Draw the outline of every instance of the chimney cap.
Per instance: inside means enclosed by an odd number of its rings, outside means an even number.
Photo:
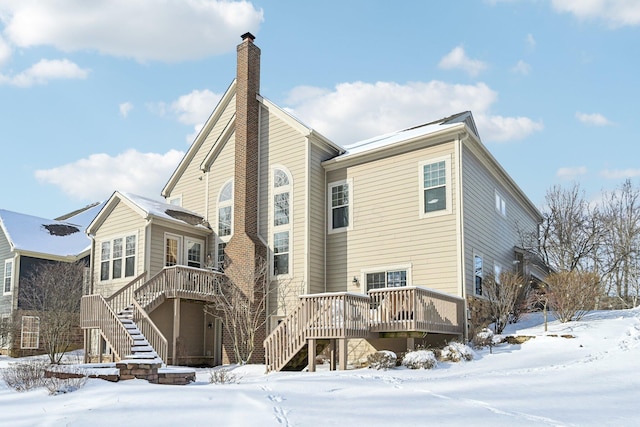
[[[249,39],[249,41],[253,42],[254,39],[255,41],[255,36],[249,32],[245,32],[241,37],[243,41],[244,40]]]

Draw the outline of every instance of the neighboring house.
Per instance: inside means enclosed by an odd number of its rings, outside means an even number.
[[[85,227],[101,208],[101,204],[94,204],[58,219],[52,220],[0,209],[0,277],[2,277],[2,292],[0,292],[0,318],[4,326],[2,330],[6,332],[10,323],[12,333],[4,336],[0,348],[0,352],[21,356],[42,353],[42,344],[40,338],[40,325],[39,318],[23,310],[23,305],[19,297],[20,284],[41,266],[49,263],[82,261],[89,265],[89,258],[91,241],[85,233]]]
[[[105,333],[123,308],[136,306],[134,318],[145,324],[165,362],[178,363],[192,361],[216,363],[232,361],[218,320],[200,310],[220,275],[210,267],[221,269],[241,288],[251,287],[240,272],[254,270],[257,259],[267,258],[272,289],[265,328],[260,332],[256,362],[266,360],[269,370],[284,369],[302,361],[313,369],[316,350],[328,342],[339,355],[342,368],[378,347],[404,351],[407,347],[467,336],[484,301],[482,282],[486,275],[514,268],[529,277],[544,275],[530,261],[528,248],[521,248],[520,234],[536,233],[542,215],[482,144],[471,113],[466,112],[341,148],[259,94],[260,51],[253,43],[253,36],[246,34],[238,48],[237,75],[162,191],[168,204],[155,206],[159,216],[140,206],[136,197],[116,193],[89,229],[94,239],[92,274],[96,296],[85,297],[86,312],[108,309],[109,317],[85,319],[84,327],[101,331],[103,353],[105,343],[118,358],[127,356],[133,340]],[[136,258],[130,273],[111,277],[108,263],[120,259],[127,239]],[[187,293],[194,272],[206,277],[197,296]],[[168,212],[181,206],[192,222],[186,223]],[[85,345],[89,355],[97,349],[95,342]],[[175,272],[177,264],[182,270],[181,280]],[[115,341],[128,343],[118,350]]]

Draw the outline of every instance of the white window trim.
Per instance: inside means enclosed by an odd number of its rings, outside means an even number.
[[[99,242],[96,246],[97,257],[97,280],[101,283],[105,283],[116,280],[131,280],[136,276],[138,269],[138,264],[140,253],[140,240],[138,231],[131,231],[133,232],[113,236],[99,240]],[[113,278],[113,241],[117,239],[122,239],[122,264],[121,269],[122,277],[117,278]],[[135,252],[134,271],[132,276],[125,276],[126,272],[126,239],[131,236],[135,237]],[[110,243],[109,256],[109,278],[104,280],[101,279],[102,254],[102,245],[105,241]]]
[[[410,262],[409,264],[387,265],[388,266],[370,267],[364,268],[360,270],[360,280],[358,285],[363,293],[366,294],[367,292],[367,287],[366,278],[367,274],[374,273],[394,271],[398,271],[402,270],[406,271],[406,279],[407,283],[406,286],[413,286],[412,275],[412,265]]]
[[[200,252],[200,267],[196,268],[203,268],[206,266],[205,251],[205,244],[204,240],[196,238],[185,236],[184,239],[183,257],[183,261],[184,265],[188,265],[189,261],[188,257],[189,257],[188,251],[190,242],[200,244],[201,251]],[[166,251],[166,245],[165,248]]]
[[[20,349],[38,349],[39,347],[40,325],[40,319],[36,316],[22,316],[21,323]],[[28,347],[24,345],[25,334],[24,329],[25,325],[25,319],[34,319],[32,318],[38,319],[38,327],[37,331],[35,347],[31,346],[28,346]]]
[[[418,167],[419,199],[419,218],[428,218],[451,214],[453,212],[452,207],[453,202],[452,197],[452,180],[451,159],[451,155],[442,156],[428,159],[420,162]],[[425,204],[424,194],[425,190],[424,185],[424,166],[430,164],[441,162],[444,161],[446,170],[445,183],[446,207],[442,210],[431,212],[425,212],[424,208]]]
[[[222,184],[219,190],[216,201],[215,229],[215,234],[217,238],[217,241],[228,243],[234,233],[234,205],[235,189],[233,179],[229,179]],[[219,229],[220,209],[227,206],[231,206],[231,213],[230,234],[226,236],[219,236]],[[229,184],[231,184],[231,199],[220,203],[220,197],[224,188]]]
[[[338,233],[353,230],[354,216],[353,196],[354,192],[353,185],[353,178],[348,178],[348,179],[332,182],[327,185],[327,222],[328,234]],[[332,228],[332,220],[333,216],[332,213],[333,209],[332,204],[332,188],[346,184],[348,188],[348,227]]]
[[[494,267],[493,271],[494,279],[496,282],[496,283],[500,284],[500,274],[504,271],[505,271],[503,266],[501,263],[495,262],[494,263]]]
[[[505,217],[507,216],[506,205],[506,200],[498,190],[496,188],[495,193],[495,208],[496,212]]]
[[[269,245],[272,249],[270,253],[269,261],[270,265],[270,276],[274,279],[287,279],[293,277],[293,199],[293,178],[288,168],[282,165],[277,164],[272,167],[270,176],[269,219],[269,226],[272,231],[269,235]],[[284,231],[289,231],[288,273],[284,274],[275,274],[274,264],[275,254],[275,234]],[[275,226],[275,211],[274,198],[276,194],[289,192],[289,223]],[[280,170],[286,174],[289,182],[287,186],[275,188],[275,174],[276,170]]]
[[[3,295],[8,295],[12,294],[14,288],[15,268],[15,264],[13,259],[9,259],[4,261],[4,268],[2,274],[2,287]],[[5,290],[5,283],[6,277],[7,265],[11,265],[10,290],[8,291]]]

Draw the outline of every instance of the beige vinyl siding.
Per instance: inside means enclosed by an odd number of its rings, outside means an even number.
[[[217,236],[218,228],[217,218],[218,200],[219,194],[223,186],[230,180],[234,179],[235,143],[235,134],[233,134],[226,143],[214,161],[204,180],[208,180],[209,195],[208,196],[209,202],[207,211],[205,214],[213,231],[214,236]],[[209,242],[208,252],[213,256],[216,252],[216,239],[212,238]]]
[[[366,292],[363,272],[398,266],[410,266],[409,284],[426,287],[449,293],[458,294],[457,277],[457,251],[456,204],[456,162],[453,142],[447,142],[430,147],[330,172],[327,177],[327,184],[345,179],[351,179],[353,183],[351,191],[352,227],[350,231],[327,234],[327,275],[328,291],[345,291]],[[447,156],[451,159],[448,174],[450,178],[452,214],[420,218],[420,162]],[[352,282],[354,276],[360,280],[360,286],[354,286]]]
[[[325,172],[320,163],[336,155],[333,153],[329,153],[312,143],[310,147],[309,174],[309,228],[309,280],[308,293],[320,293],[325,291],[325,264],[326,208],[326,192],[327,184],[325,180]]]
[[[177,182],[171,193],[172,198],[181,194],[183,207],[192,211],[203,214],[205,213],[205,205],[206,181],[203,173],[200,168],[204,159],[211,150],[235,112],[235,97],[234,97],[211,130],[187,167],[184,173]]]
[[[145,220],[137,213],[124,203],[119,200],[117,204],[113,209],[97,231],[94,240],[95,241],[93,257],[94,291],[106,297],[112,294],[127,284],[138,275],[144,272],[145,240]],[[116,238],[129,236],[130,235],[136,235],[136,269],[133,277],[123,277],[119,279],[103,281],[100,280],[101,248],[101,242],[108,240],[112,240]]]
[[[519,203],[518,199],[508,188],[505,183],[490,173],[486,166],[471,151],[466,145],[462,145],[464,214],[463,215],[465,245],[464,258],[466,277],[466,291],[468,296],[475,295],[473,257],[475,253],[483,257],[483,271],[485,276],[494,272],[494,263],[499,263],[505,271],[513,268],[514,246],[519,244],[518,228],[533,231],[537,230],[537,220]],[[495,195],[496,189],[506,203],[506,217],[497,211],[495,205]]]
[[[278,278],[279,285],[287,287],[280,290],[278,297],[281,301],[269,303],[271,307],[278,306],[282,314],[282,304],[289,306],[296,304],[302,289],[306,289],[305,266],[306,238],[305,240],[307,214],[305,205],[306,195],[306,148],[307,140],[301,133],[263,107],[261,112],[260,145],[260,169],[259,232],[264,241],[268,242],[269,252],[269,262],[273,264],[273,236],[274,232],[273,215],[273,174],[274,168],[281,167],[287,170],[291,177],[290,188],[289,261],[289,274]]]

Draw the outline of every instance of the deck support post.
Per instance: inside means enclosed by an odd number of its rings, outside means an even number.
[[[415,338],[411,337],[408,337],[407,340],[407,349],[411,350],[415,350]]]
[[[339,365],[339,369],[342,370],[346,370],[347,368],[347,362],[348,342],[347,338],[340,338],[342,339],[338,339],[338,345]]]
[[[307,340],[308,350],[308,372],[315,372],[316,370],[316,339],[311,338]]]
[[[174,305],[173,309],[174,313],[173,319],[172,350],[172,364],[175,365],[177,364],[177,340],[179,336],[180,332],[180,298],[174,298]]]
[[[85,364],[88,363],[89,349],[90,347],[88,342],[90,338],[89,339],[88,329],[84,329],[83,331],[84,335],[84,343],[83,347],[84,353],[83,360]]]
[[[330,370],[332,371],[336,370],[336,340],[334,339],[330,339]]]
[[[98,336],[98,363],[103,363],[103,356],[105,348],[104,347],[105,340],[101,337],[103,336]]]

